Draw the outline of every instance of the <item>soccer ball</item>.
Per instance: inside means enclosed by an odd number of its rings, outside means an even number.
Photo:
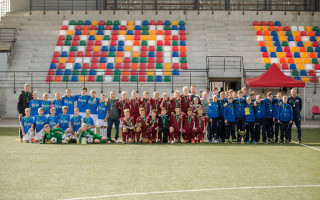
[[[92,144],[93,142],[93,137],[94,136],[91,135],[87,136],[87,142],[88,144]]]
[[[52,144],[56,144],[57,143],[57,139],[54,137],[52,138],[50,139],[52,140],[50,140]]]

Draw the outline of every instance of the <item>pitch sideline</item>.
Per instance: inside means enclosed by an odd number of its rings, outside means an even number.
[[[100,196],[84,197],[72,198],[63,200],[77,200],[92,199],[96,199],[113,197],[132,196],[146,195],[153,194],[161,194],[174,193],[191,192],[210,191],[232,190],[238,190],[257,189],[268,189],[287,188],[303,188],[320,187],[320,185],[293,185],[291,186],[253,186],[241,187],[221,188],[198,189],[188,190],[165,191],[159,191],[140,193],[128,193],[120,194],[104,195]]]
[[[292,140],[293,143],[298,144],[302,146],[312,149],[318,151],[320,151],[320,149],[307,145],[300,143],[302,144],[297,143],[299,142],[293,141]]]

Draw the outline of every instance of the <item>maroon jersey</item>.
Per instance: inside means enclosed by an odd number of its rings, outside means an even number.
[[[195,104],[192,106],[193,114],[198,115],[198,109],[202,106],[199,104],[195,105]]]
[[[204,133],[207,130],[205,129],[207,124],[208,124],[208,120],[207,116],[203,116],[203,115],[201,116],[197,115],[195,119],[195,125],[197,129],[198,133],[199,131]]]
[[[183,95],[180,95],[181,100],[180,104],[181,102],[181,111],[185,113],[187,113],[187,109],[190,107],[191,99],[187,94],[187,96]]]
[[[119,109],[121,112],[121,118],[125,116],[124,114],[124,110],[126,109],[130,109],[130,106],[128,100],[126,99],[127,100],[123,100],[119,101]]]
[[[186,131],[190,131],[194,129],[195,127],[195,116],[191,115],[193,116],[184,115],[183,122],[183,129]]]
[[[146,118],[144,117],[143,119],[140,115],[136,120],[135,122],[136,126],[139,122],[141,125],[142,132],[146,132],[147,131]]]
[[[162,101],[162,98],[157,99],[159,100],[151,99],[152,110],[156,110],[158,116],[159,115],[161,114],[161,109],[160,105]]]
[[[170,102],[170,106],[169,113],[172,114],[170,113],[175,112],[175,108],[178,107],[181,109],[181,103],[180,99],[171,99]]]
[[[140,115],[139,110],[140,106],[139,108],[139,100],[138,98],[134,99],[131,98],[129,101],[130,115],[131,117],[132,115],[135,119]]]
[[[141,108],[144,108],[146,110],[145,115],[145,116],[149,116],[151,113],[151,101],[152,100],[148,99],[141,98],[139,103]]]
[[[134,119],[131,115],[129,118],[123,117],[121,119],[122,126],[125,126],[130,127],[135,125],[134,120]]]
[[[163,101],[163,105],[161,105],[167,109],[167,113],[170,114],[172,113],[169,112],[171,108],[170,109],[171,105],[170,100],[165,101],[164,99]]]
[[[159,127],[158,126],[158,120],[156,117],[153,121],[152,116],[148,116],[146,121],[149,125],[149,130],[155,131],[155,128]]]
[[[174,130],[179,131],[180,131],[180,130],[182,127],[183,121],[183,117],[184,119],[183,115],[179,114],[177,116],[176,112],[175,114],[170,116],[170,126],[174,128]]]

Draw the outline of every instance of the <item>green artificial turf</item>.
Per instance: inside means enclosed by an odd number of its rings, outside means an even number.
[[[282,145],[276,144],[211,144],[207,143],[199,144],[119,144],[63,145],[18,143],[17,138],[17,128],[0,128],[0,167],[2,171],[0,175],[0,199],[62,199],[132,193],[138,193],[203,189],[244,187],[251,186],[284,186],[307,185],[320,185],[320,152],[310,148],[295,144]],[[320,195],[320,187],[296,188],[238,189],[207,191],[181,192],[108,197],[108,199],[318,199]],[[320,149],[320,129],[303,129],[303,143]],[[296,140],[296,133],[294,129],[292,138]]]

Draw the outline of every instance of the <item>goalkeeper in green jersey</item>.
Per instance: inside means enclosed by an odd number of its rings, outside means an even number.
[[[111,138],[109,138],[96,134],[90,129],[88,129],[88,127],[86,123],[83,123],[81,126],[82,133],[81,131],[80,136],[80,142],[82,139],[82,137],[87,137],[87,142],[89,143],[93,143],[97,144],[102,143],[110,143],[112,142]]]
[[[50,125],[48,124],[47,123],[44,127],[44,132],[42,142],[44,144],[48,143],[57,144],[68,144],[69,142],[69,138],[67,138],[63,139],[64,130],[60,128],[50,129]]]

